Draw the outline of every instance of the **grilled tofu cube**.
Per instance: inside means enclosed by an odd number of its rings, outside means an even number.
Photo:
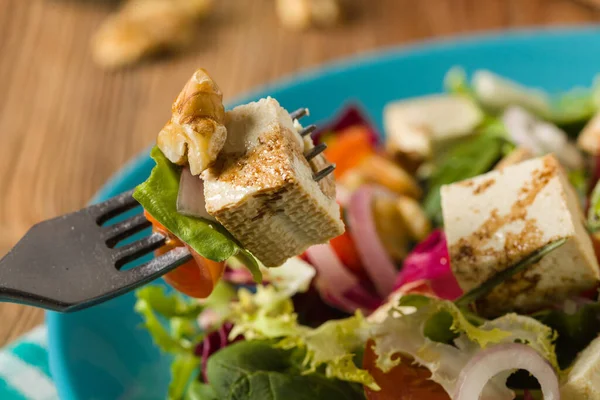
[[[466,291],[478,286],[498,272],[516,263],[537,249],[562,238],[568,239],[565,244],[547,255],[536,264],[515,275],[494,289],[480,304],[482,311],[491,316],[510,310],[530,311],[593,287],[599,280],[598,265],[590,238],[584,226],[584,216],[578,204],[577,197],[557,159],[552,154],[533,159],[467,180],[442,187],[441,194],[444,221],[452,269],[462,289]]]
[[[522,147],[517,147],[512,151],[501,159],[496,165],[493,169],[499,170],[522,162],[530,159],[534,157],[533,153],[528,148]]]
[[[600,337],[593,341],[580,353],[569,371],[566,379],[562,384],[560,389],[561,395],[564,399],[583,400],[600,399]]]
[[[317,183],[312,175],[326,165],[326,161],[321,154],[308,162],[303,155],[312,145],[312,140],[303,138],[298,134],[288,113],[275,99],[268,98],[234,108],[226,114],[227,140],[215,163],[203,176],[207,211],[217,219],[224,227],[266,266],[278,266],[290,257],[300,254],[311,245],[326,242],[344,232],[344,225],[340,218],[340,209],[335,200],[335,185],[331,174]]]
[[[456,140],[474,133],[477,126],[483,119],[483,114],[475,103],[464,96],[443,94],[445,95],[430,95],[412,99],[396,101],[385,106],[384,113],[384,124],[387,135],[386,146],[391,153],[399,153],[410,159],[421,160],[430,158]]]

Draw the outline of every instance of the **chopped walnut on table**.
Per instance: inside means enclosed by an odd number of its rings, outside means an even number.
[[[193,40],[198,20],[207,14],[212,4],[213,0],[129,0],[116,12],[107,18],[92,39],[92,49],[94,60],[100,65],[106,68],[118,68],[138,62],[145,57],[167,51],[177,50],[188,46]]]
[[[213,164],[224,145],[227,137],[227,131],[224,125],[225,115],[221,90],[204,69],[198,69],[187,83],[173,104],[172,109],[172,117],[158,134],[157,144],[160,149],[171,162],[180,165],[189,164],[191,175],[198,175]]]
[[[342,19],[342,8],[340,0],[277,0],[276,5],[277,14],[281,22],[285,27],[299,30],[306,29],[312,26],[323,27],[329,27],[338,24]]]

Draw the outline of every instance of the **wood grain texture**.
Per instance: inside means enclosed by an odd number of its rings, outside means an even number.
[[[209,70],[228,98],[287,74],[328,61],[379,47],[403,44],[434,37],[527,26],[598,22],[600,12],[572,0],[350,0],[352,18],[345,26],[326,31],[290,32],[280,27],[275,15],[273,0],[219,0],[213,14],[202,24],[194,47],[182,55],[118,72],[105,72],[94,65],[90,57],[89,42],[91,35],[115,5],[114,1],[91,0],[0,0],[0,254],[4,254],[33,223],[82,207],[110,176],[129,159],[152,143],[158,131],[169,116],[171,102],[194,69],[201,66]],[[0,307],[0,345],[13,339],[42,320],[41,311],[3,303]]]

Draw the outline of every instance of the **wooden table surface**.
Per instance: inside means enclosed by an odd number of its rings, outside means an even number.
[[[598,21],[600,13],[573,0],[359,0],[349,1],[353,15],[347,25],[327,31],[290,32],[280,27],[275,14],[273,0],[217,0],[215,10],[203,24],[194,47],[180,56],[118,72],[106,72],[95,66],[90,57],[89,44],[90,36],[116,4],[112,0],[0,0],[0,255],[4,254],[33,223],[74,210],[84,205],[103,183],[129,159],[152,143],[157,133],[169,116],[172,101],[194,69],[201,66],[209,70],[228,98],[266,82],[311,66],[378,47],[403,44],[434,37],[527,26],[578,24]],[[40,310],[3,303],[0,307],[0,345],[14,338],[42,321],[43,315]]]

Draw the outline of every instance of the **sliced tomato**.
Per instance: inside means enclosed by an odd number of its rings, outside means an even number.
[[[369,371],[381,389],[379,392],[365,387],[365,393],[368,400],[419,400],[423,399],[432,400],[450,400],[450,396],[446,392],[440,385],[430,380],[431,374],[428,369],[414,364],[410,358],[403,356],[400,364],[385,373],[375,366],[377,357],[372,347],[373,341],[369,340],[366,345],[363,360],[363,368]]]
[[[205,298],[210,295],[223,273],[224,269],[224,263],[212,261],[201,256],[191,249],[189,250],[194,258],[183,265],[164,275],[164,280],[175,289],[189,296],[197,298]]]
[[[357,249],[347,229],[343,234],[331,240],[330,244],[339,258],[346,267],[354,273],[361,274],[364,272]]]
[[[210,295],[223,273],[225,267],[223,262],[217,262],[204,258],[188,246],[193,259],[184,264],[163,276],[164,280],[175,289],[189,296],[197,298],[205,298]],[[187,246],[171,233],[162,225],[148,213],[144,211],[145,216],[153,225],[153,230],[165,234],[168,238],[166,244],[154,252],[157,256],[165,253],[176,247]]]
[[[346,172],[354,167],[358,166],[368,156],[374,154],[374,149],[372,145],[372,137],[367,127],[356,125],[344,129],[343,131],[337,133],[335,137],[327,143],[328,147],[325,151],[325,155],[329,162],[336,164],[336,168],[334,171],[335,178],[339,178]]]
[[[170,238],[175,236],[148,212],[149,211],[144,210],[143,214],[146,219],[152,224],[153,230],[160,232],[168,236]]]

